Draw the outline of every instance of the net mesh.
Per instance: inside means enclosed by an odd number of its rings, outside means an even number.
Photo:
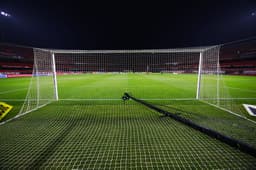
[[[34,63],[32,76],[30,82],[30,83],[25,101],[19,113],[20,114],[24,114],[31,111],[35,110],[55,100],[54,86],[53,75],[53,62],[51,52],[49,51],[42,50],[38,49],[34,49]]]
[[[231,93],[232,89],[230,86],[229,79],[231,77],[227,75],[225,75],[225,71],[223,71],[221,66],[220,63],[220,46],[216,46],[205,51],[202,54],[201,72],[200,79],[201,79],[200,86],[200,94],[199,99],[207,103],[220,109],[235,115],[242,118],[246,119],[255,123],[254,121],[247,119],[248,118],[244,115],[247,115],[246,111],[241,106],[243,105],[238,101],[241,100],[240,96],[235,93]]]

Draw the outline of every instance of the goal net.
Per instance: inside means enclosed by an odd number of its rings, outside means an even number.
[[[117,50],[85,51],[73,50],[75,51],[65,50],[55,50],[56,70],[59,76],[58,81],[63,84],[72,81],[71,86],[75,85],[75,88],[70,88],[68,93],[63,86],[58,88],[59,94],[61,99],[77,99],[98,100],[102,99],[111,100],[120,100],[121,96],[124,92],[128,92],[142,99],[157,100],[165,100],[177,98],[195,98],[196,83],[200,52],[208,48],[188,48],[184,49],[150,50]],[[186,79],[186,75],[192,76],[191,85]],[[178,87],[175,81],[179,82],[182,87]],[[85,83],[81,86],[81,80]],[[81,92],[78,95],[77,91]],[[187,88],[181,88],[185,86]]]
[[[55,100],[56,100],[56,87],[54,82],[55,82],[56,78],[54,75],[55,64],[54,63],[54,59],[51,52],[48,50],[37,49],[33,49],[34,57],[33,71],[30,83],[25,101],[18,115],[16,116],[19,116],[35,110],[44,106]]]
[[[57,100],[86,100],[91,101],[95,100],[108,101],[120,101],[123,93],[126,92],[130,93],[138,98],[161,104],[165,101],[182,100],[198,100],[227,111],[234,113],[238,111],[235,102],[229,94],[222,77],[223,77],[219,61],[219,56],[220,46],[212,46],[208,47],[192,48],[157,50],[94,50],[90,51],[82,50],[50,50],[34,49],[34,69],[26,99],[20,113],[23,114],[41,107],[52,101]],[[57,89],[57,79],[59,84]]]
[[[201,53],[201,55],[199,67],[200,72],[198,75],[198,95],[197,93],[198,97],[199,100],[216,107],[224,111],[228,112],[237,116],[240,117],[246,118],[243,114],[243,110],[242,110],[240,105],[237,103],[238,99],[237,97],[230,94],[226,79],[229,79],[223,74],[225,73],[222,69],[220,63],[220,50],[221,46],[217,46],[212,48],[208,49]]]

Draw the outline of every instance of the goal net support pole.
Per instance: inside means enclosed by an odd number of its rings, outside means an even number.
[[[55,55],[52,51],[51,55],[52,61],[53,78],[54,90],[55,100],[58,101],[59,100],[58,91],[57,79],[56,72],[56,64],[55,59]]]
[[[201,78],[202,64],[203,56],[203,52],[200,52],[199,60],[198,73],[197,84],[197,88],[196,99],[199,100],[200,98],[200,92],[201,82]]]

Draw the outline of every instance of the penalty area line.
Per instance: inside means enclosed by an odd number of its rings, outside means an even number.
[[[71,100],[76,101],[82,100],[81,101],[85,100],[88,101],[93,100],[91,101],[95,100],[97,101],[98,100],[111,100],[109,101],[114,100],[112,101],[117,100],[123,100],[120,98],[96,98],[92,99],[88,98],[69,98],[65,99],[59,99],[59,101],[70,101],[68,100],[73,101]],[[142,98],[142,100],[152,100],[159,101],[157,100],[161,101],[162,99],[162,101],[181,100],[198,100],[194,98],[161,98],[163,99],[159,98]]]
[[[102,100],[110,101],[114,101],[123,100],[120,98],[63,98],[58,100],[59,101],[104,101]],[[195,101],[199,99],[194,98],[143,98],[140,100],[157,101]],[[256,98],[218,98],[220,100],[256,100]],[[0,98],[0,101],[26,101],[27,99],[12,99]],[[39,99],[42,101],[57,101],[54,99]],[[202,100],[208,101],[217,100],[217,98],[212,98],[208,99],[207,100],[206,98]],[[37,99],[29,99],[31,101],[37,101]]]
[[[184,101],[182,100],[187,101],[185,100],[190,101],[188,100],[195,101],[199,99],[194,98],[141,98],[141,100],[159,101]],[[61,98],[63,99],[59,99],[59,101],[67,101],[71,100],[76,101],[82,100],[80,101],[87,100],[93,100],[91,101],[96,100],[123,100],[120,98]],[[256,98],[220,98],[217,99],[223,100],[256,100]],[[208,100],[210,101],[215,100],[218,98],[210,98],[212,99],[205,99],[203,100]]]
[[[26,90],[28,88],[20,88],[22,89],[10,90],[2,92],[0,92],[0,94],[4,94],[11,93],[15,92],[20,91]]]

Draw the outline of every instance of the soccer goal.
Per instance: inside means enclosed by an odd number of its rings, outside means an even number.
[[[18,115],[16,116],[19,116],[35,110],[44,106],[48,104],[53,101],[58,100],[57,80],[56,76],[55,65],[55,60],[54,55],[50,50],[33,49],[34,57],[34,62],[32,76],[25,101]]]
[[[21,115],[39,108],[53,101],[64,100],[120,100],[123,93],[127,92],[131,93],[139,98],[147,100],[198,100],[233,113],[234,109],[233,103],[224,82],[222,80],[222,73],[219,62],[219,56],[220,46],[210,46],[208,47],[173,49],[150,50],[58,50],[34,49],[34,63],[33,74],[25,102],[19,114]],[[69,90],[62,88],[64,83],[69,84]]]

